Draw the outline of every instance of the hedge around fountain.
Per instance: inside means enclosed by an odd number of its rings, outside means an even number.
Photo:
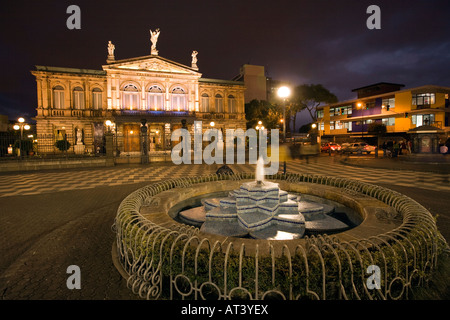
[[[322,235],[307,237],[292,250],[286,245],[274,246],[272,242],[266,241],[270,254],[261,254],[257,244],[256,250],[249,255],[244,244],[235,245],[230,237],[222,241],[199,232],[199,229],[175,222],[168,224],[164,218],[161,223],[147,220],[140,212],[141,208],[151,202],[153,196],[165,191],[190,187],[212,181],[255,179],[253,173],[229,175],[211,175],[167,180],[138,189],[125,198],[119,206],[113,229],[116,233],[113,255],[117,267],[127,279],[127,284],[134,293],[145,299],[369,299],[406,299],[414,297],[414,288],[425,286],[437,264],[438,258],[448,246],[437,228],[435,220],[428,210],[412,199],[395,191],[371,184],[349,179],[303,174],[278,174],[266,178],[275,182],[303,183],[328,186],[374,198],[395,209],[401,217],[401,225],[388,232],[367,238],[344,241],[334,236]],[[379,266],[381,273],[381,289],[371,289],[367,269],[370,265]]]

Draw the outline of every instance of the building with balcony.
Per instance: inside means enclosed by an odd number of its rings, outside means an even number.
[[[450,110],[449,101],[450,87],[430,85],[407,89],[403,89],[404,85],[391,83],[379,83],[351,90],[357,93],[357,98],[328,105],[317,107],[317,123],[320,135],[327,140],[344,141],[353,138],[368,138],[374,135],[370,133],[369,126],[373,123],[382,123],[386,125],[387,136],[396,137],[407,137],[408,131],[424,125],[436,127],[442,130],[443,134],[448,138],[450,129]]]
[[[104,149],[105,133],[109,130],[113,131],[115,148],[122,155],[140,153],[143,141],[148,141],[148,151],[169,150],[171,133],[182,126],[182,120],[186,120],[187,128],[191,131],[195,121],[202,121],[203,131],[213,126],[219,130],[246,128],[244,100],[245,86],[243,82],[203,78],[197,66],[197,60],[193,53],[191,67],[162,57],[152,47],[152,55],[119,60],[115,60],[114,49],[108,48],[109,54],[105,65],[99,70],[38,66],[31,73],[36,77],[37,87],[37,114],[35,118],[38,141],[38,149],[41,153],[50,152],[56,140],[66,140],[72,145],[70,151],[75,151],[75,145],[82,145],[81,152],[90,153],[100,152]],[[143,140],[141,134],[141,126],[147,126],[147,139]]]

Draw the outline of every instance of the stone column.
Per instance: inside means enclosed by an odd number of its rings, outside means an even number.
[[[111,132],[107,132],[106,134],[105,132],[105,141],[106,157],[107,165],[114,165],[114,160],[113,153],[114,149],[113,142],[113,135]]]

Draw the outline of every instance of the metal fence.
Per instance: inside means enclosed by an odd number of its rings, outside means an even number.
[[[54,134],[38,134],[21,135],[20,133],[2,132],[0,135],[0,160],[11,160],[53,158],[64,158],[101,156],[105,154],[104,139],[95,139],[92,135],[84,134],[82,140],[83,141],[77,149],[77,137],[71,134],[67,134],[58,136]]]

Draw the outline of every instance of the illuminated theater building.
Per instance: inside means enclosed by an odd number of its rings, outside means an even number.
[[[156,40],[152,39],[153,44],[150,55],[119,60],[114,57],[114,45],[109,41],[107,63],[99,70],[81,69],[45,66],[37,66],[31,73],[36,77],[37,87],[37,107],[36,126],[38,141],[38,153],[50,152],[57,140],[65,139],[71,144],[69,152],[86,153],[96,153],[104,147],[106,131],[110,130],[114,135],[114,143],[117,154],[124,155],[140,154],[142,147],[142,132],[146,132],[149,152],[170,149],[171,132],[176,129],[182,127],[182,120],[186,120],[187,130],[193,130],[194,121],[202,121],[202,131],[213,127],[220,130],[246,128],[244,100],[244,82],[203,78],[197,66],[197,51],[192,52],[190,67],[159,56],[156,47]],[[141,130],[142,125],[147,127],[145,131]]]

